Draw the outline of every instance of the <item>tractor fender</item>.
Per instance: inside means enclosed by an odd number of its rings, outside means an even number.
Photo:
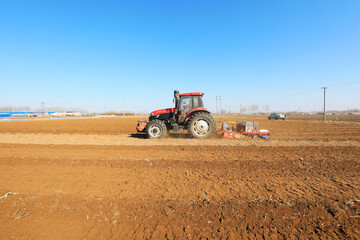
[[[185,120],[185,125],[186,125],[193,115],[200,112],[204,112],[210,114],[211,114],[210,111],[209,112],[206,108],[198,107],[199,108],[195,108],[188,112]]]

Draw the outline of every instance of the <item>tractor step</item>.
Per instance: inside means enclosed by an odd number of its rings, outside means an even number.
[[[171,129],[175,132],[181,131],[184,130],[184,127],[182,126],[177,125],[179,124],[172,124],[173,129]]]

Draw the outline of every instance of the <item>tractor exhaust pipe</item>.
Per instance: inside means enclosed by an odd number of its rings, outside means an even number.
[[[180,101],[179,95],[179,91],[178,90],[174,90],[175,107],[174,121],[175,119],[175,117],[178,113]]]

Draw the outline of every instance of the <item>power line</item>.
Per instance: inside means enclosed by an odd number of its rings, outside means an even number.
[[[304,96],[305,94],[307,95],[310,93],[318,91],[319,90],[314,89],[310,89],[302,91],[294,92],[288,95],[283,95],[273,98],[260,100],[264,102],[269,102],[277,100],[279,100],[287,98],[291,98],[295,96]],[[346,86],[347,85],[353,85],[360,84],[360,81],[351,81],[353,82],[348,82],[337,84],[331,85],[329,86],[330,88]]]
[[[347,85],[351,85],[358,84],[360,83],[360,81],[351,81],[353,82],[348,82],[332,85],[328,86],[332,88],[335,87],[339,87]]]

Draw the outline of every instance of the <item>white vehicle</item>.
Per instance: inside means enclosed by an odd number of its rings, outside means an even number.
[[[273,113],[269,115],[268,118],[269,120],[273,119],[277,120],[280,119],[284,120],[286,119],[286,115],[284,114]]]

